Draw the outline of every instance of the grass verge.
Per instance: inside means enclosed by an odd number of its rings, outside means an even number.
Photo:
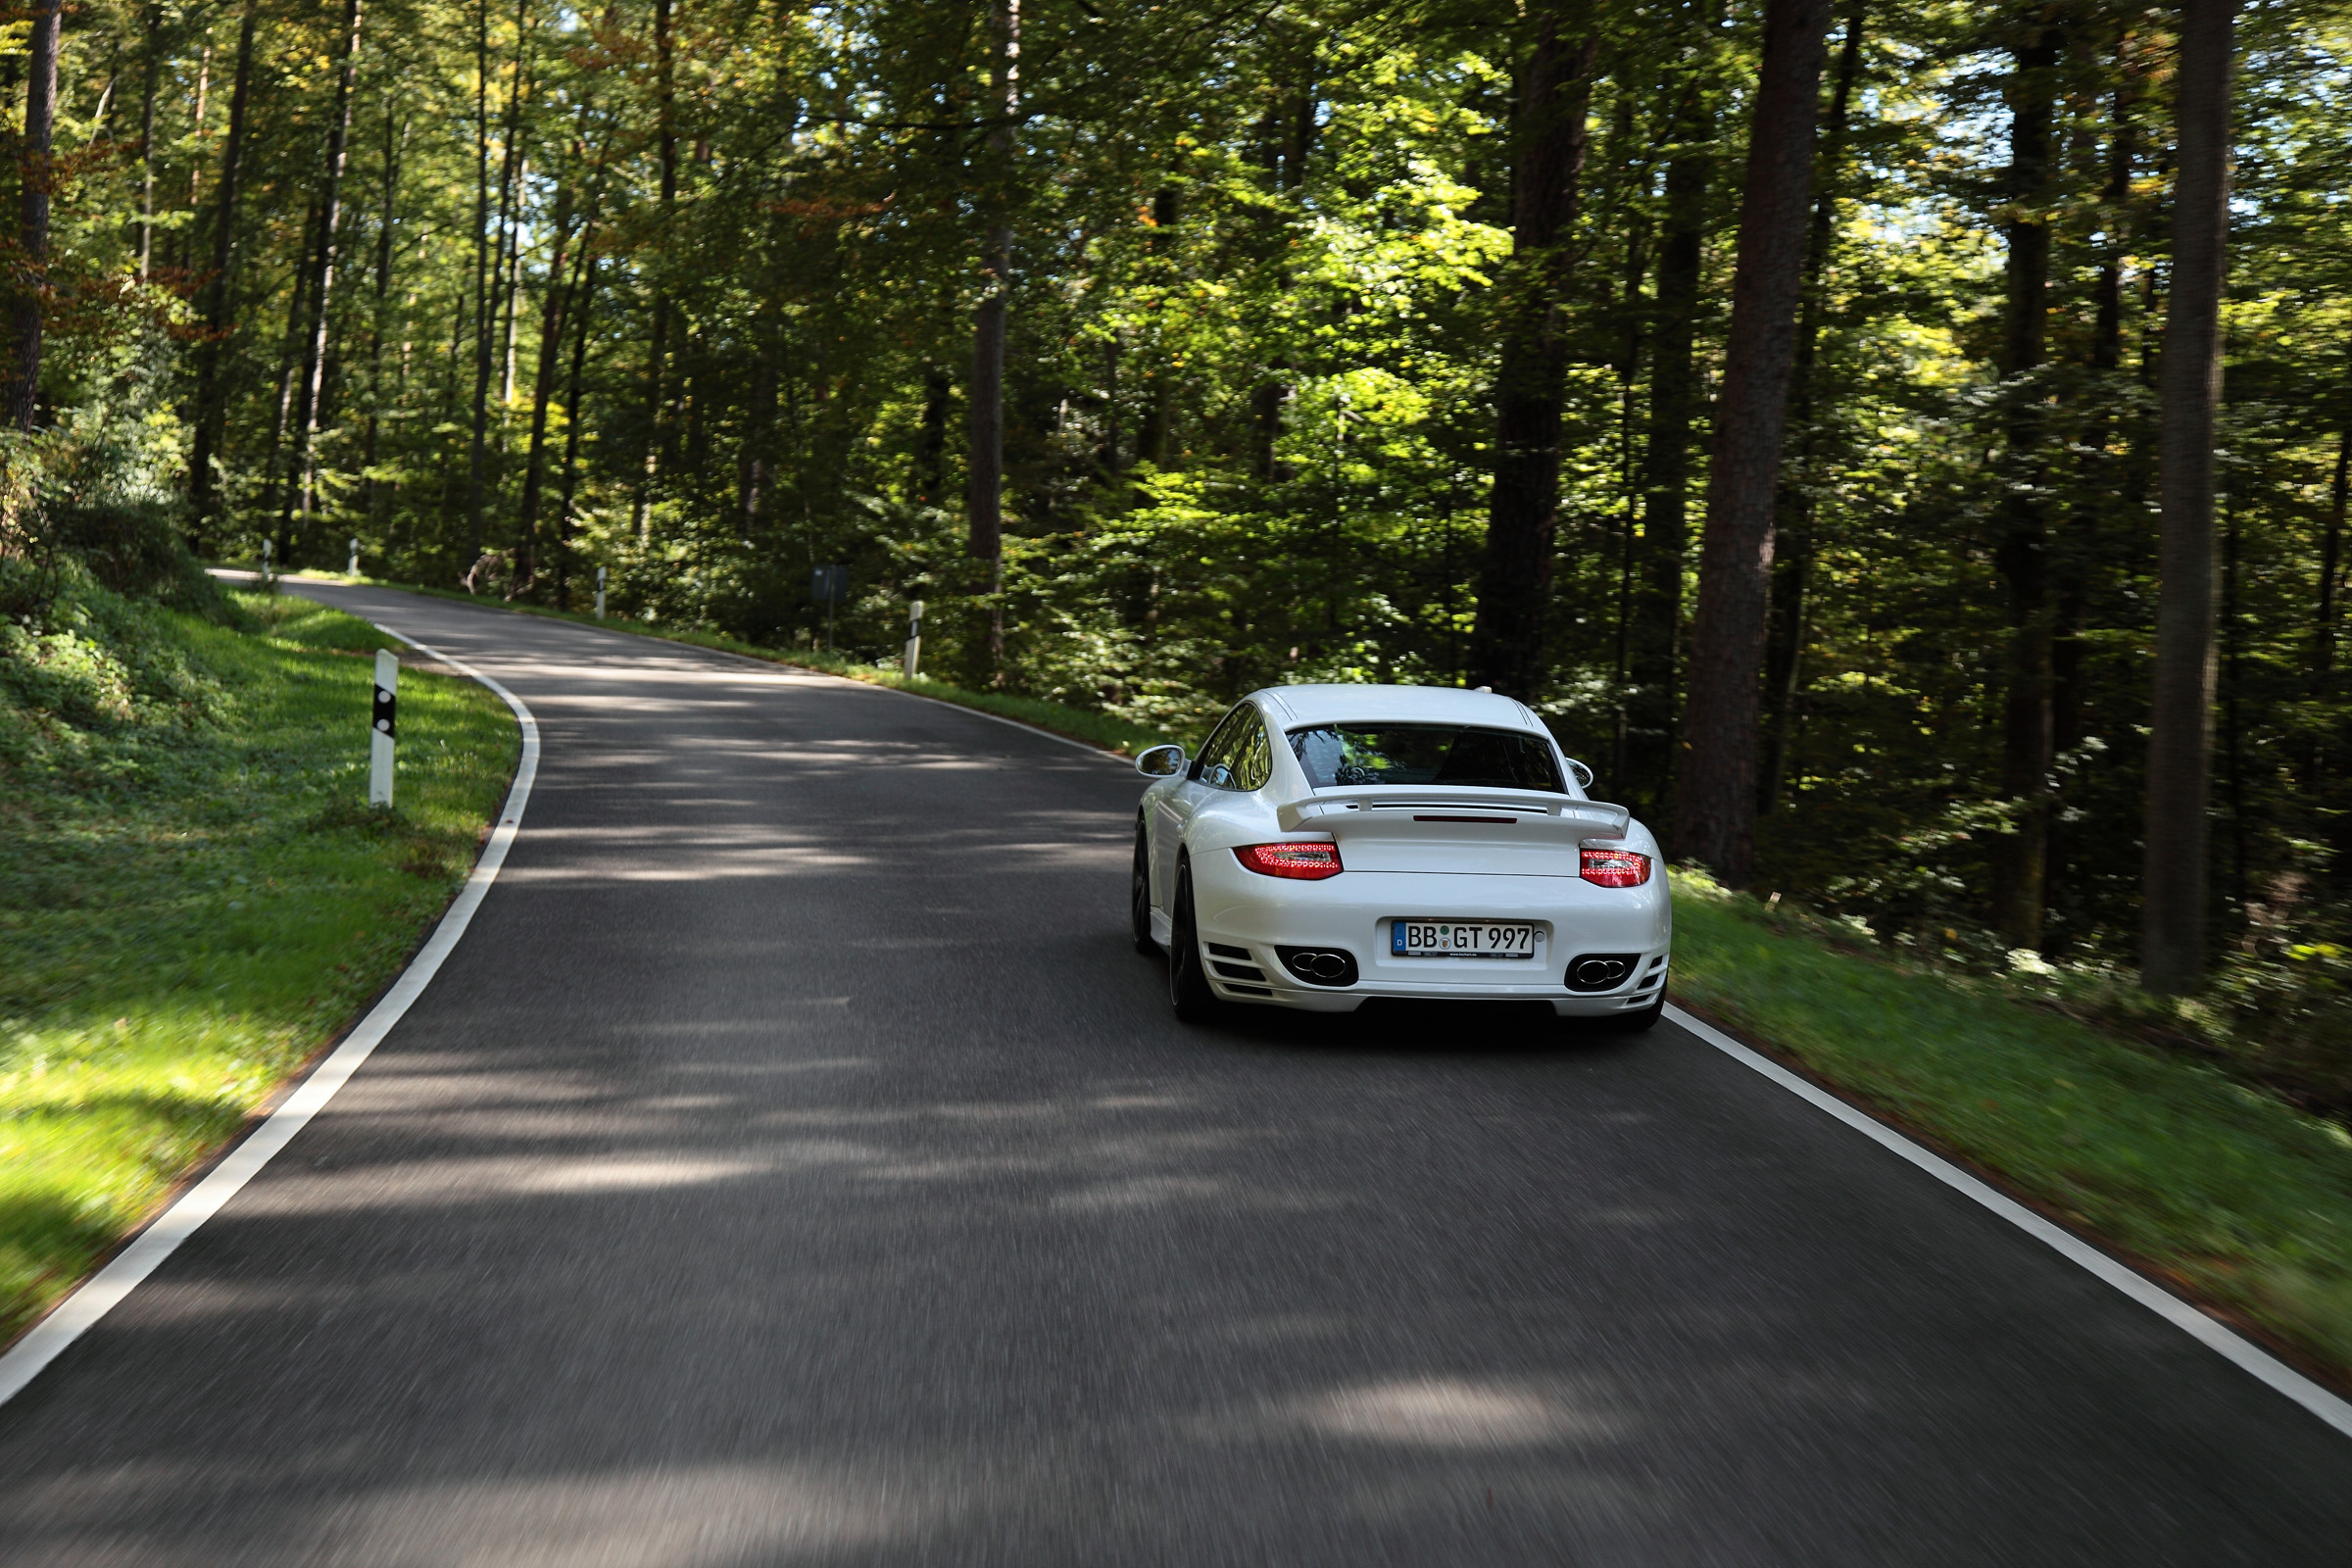
[[[900,672],[813,650],[778,650],[697,629],[675,628],[615,618],[599,621],[593,614],[527,604],[503,602],[453,590],[329,573],[305,573],[326,580],[384,587],[487,608],[507,610],[639,636],[730,653],[896,689],[1009,718],[1128,757],[1148,747],[1180,738],[1162,731],[1068,705],[1002,693],[976,691],[921,676],[910,679]]]
[[[1794,912],[1783,913],[1686,874],[1677,876],[1675,998],[1773,1048],[1778,1055],[1993,1175],[2058,1219],[2100,1239],[2292,1352],[2340,1388],[2352,1384],[2352,1133],[2232,1077],[2220,1066],[2132,1042],[2016,997],[1997,980],[1903,965],[1841,941],[1833,927]]]
[[[519,741],[505,705],[469,680],[404,668],[396,811],[365,807],[370,656],[387,641],[365,623],[300,599],[240,594],[227,626],[88,593],[86,623],[0,647],[0,1346],[67,1292],[396,974],[461,884],[514,771]]]

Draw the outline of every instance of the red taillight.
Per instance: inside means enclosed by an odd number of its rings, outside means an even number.
[[[1621,888],[1642,886],[1649,879],[1650,858],[1640,853],[1624,850],[1584,847],[1580,851],[1581,863],[1580,874],[1584,880],[1604,887]]]
[[[1316,880],[1338,875],[1344,869],[1336,844],[1327,842],[1296,842],[1238,847],[1234,852],[1245,867],[1260,874],[1290,879]]]

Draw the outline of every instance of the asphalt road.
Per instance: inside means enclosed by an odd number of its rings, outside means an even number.
[[[1169,1017],[1158,965],[1128,949],[1124,884],[1139,778],[1100,757],[938,704],[674,647],[384,592],[304,588],[470,660],[523,696],[543,725],[545,758],[519,841],[459,952],[342,1096],[151,1280],[0,1413],[0,1560],[10,1564],[2330,1564],[2352,1560],[2352,1445],[2142,1309],[1908,1165],[1670,1025],[1642,1041],[1494,1028],[1474,1014],[1388,1026],[1279,1017],[1202,1031]]]

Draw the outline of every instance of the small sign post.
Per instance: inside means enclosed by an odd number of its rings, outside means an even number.
[[[265,586],[274,581],[272,561],[273,541],[265,537],[262,546],[262,580]]]
[[[596,571],[595,615],[599,622],[606,617],[607,567],[599,564]]]
[[[921,642],[921,633],[924,600],[910,601],[910,615],[908,633],[905,646],[903,668],[905,676],[910,680],[918,676]]]
[[[360,540],[356,536],[349,541],[350,550],[347,574],[353,576],[360,575]]]
[[[810,598],[827,606],[825,649],[830,652],[833,646],[834,606],[846,598],[848,583],[848,567],[843,564],[826,564],[812,567]]]
[[[391,651],[379,649],[375,654],[373,701],[371,710],[369,806],[390,808],[393,801],[396,730],[396,704],[398,658]]]

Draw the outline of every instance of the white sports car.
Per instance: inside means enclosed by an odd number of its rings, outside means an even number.
[[[1557,1015],[1613,1019],[1624,1029],[1647,1028],[1663,1009],[1672,929],[1669,890],[1654,837],[1622,807],[1585,798],[1591,771],[1564,758],[1537,715],[1511,698],[1458,689],[1362,685],[1297,685],[1255,691],[1221,719],[1195,759],[1175,745],[1144,751],[1136,765],[1154,779],[1139,808],[1130,901],[1138,950],[1167,950],[1170,998],[1180,1018],[1200,1020],[1226,1001],[1346,1013],[1379,998],[1546,1002]]]

